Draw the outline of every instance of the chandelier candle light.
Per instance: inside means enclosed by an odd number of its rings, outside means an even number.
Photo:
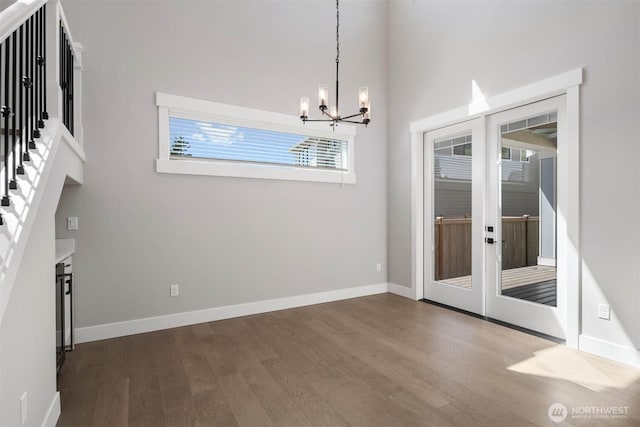
[[[300,102],[300,117],[303,123],[310,122],[330,122],[330,125],[334,127],[340,122],[368,125],[370,123],[371,111],[371,105],[369,99],[367,86],[359,89],[359,112],[354,114],[348,115],[343,117],[339,115],[338,101],[339,99],[339,83],[338,79],[339,69],[340,48],[339,39],[339,0],[336,0],[336,65],[336,86],[335,105],[328,107],[329,93],[327,84],[320,84],[318,94],[319,111],[327,118],[317,119],[309,119],[309,107],[310,105],[308,97],[301,97]],[[361,117],[361,121],[354,120],[357,117]]]

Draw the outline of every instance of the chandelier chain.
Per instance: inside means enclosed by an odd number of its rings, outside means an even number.
[[[337,54],[336,59],[336,63],[339,63],[340,52],[339,35],[339,0],[336,0],[336,48]]]

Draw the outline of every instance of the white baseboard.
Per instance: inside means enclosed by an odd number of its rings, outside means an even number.
[[[579,335],[579,350],[587,352],[628,365],[640,368],[640,350],[624,346],[588,336],[584,335]]]
[[[385,283],[376,284],[296,296],[200,310],[174,314],[93,326],[75,329],[75,342],[80,343],[112,338],[178,327],[274,311],[371,295],[389,292],[389,285]]]
[[[395,284],[394,283],[390,283],[388,284],[390,293],[405,297],[416,301],[416,297],[415,292],[412,288]]]
[[[55,427],[56,424],[61,413],[60,400],[60,392],[56,392],[49,407],[42,424],[42,427]]]

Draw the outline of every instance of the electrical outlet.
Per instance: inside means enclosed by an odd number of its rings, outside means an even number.
[[[78,230],[78,217],[68,217],[67,229],[70,230]]]
[[[170,286],[170,295],[171,297],[175,297],[179,296],[179,285],[177,284],[175,284]]]
[[[28,416],[27,397],[27,392],[24,392],[21,397],[20,399],[21,405],[21,425],[25,425]]]
[[[382,268],[382,264],[380,263],[379,262],[376,266],[376,270],[377,272],[381,272]]]
[[[598,311],[598,318],[606,320],[610,320],[610,305],[604,304],[599,304]]]

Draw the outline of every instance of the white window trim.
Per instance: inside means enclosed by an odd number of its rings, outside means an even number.
[[[277,113],[156,92],[156,103],[158,110],[159,135],[158,140],[158,158],[156,162],[156,172],[163,173],[284,180],[348,184],[356,184],[355,164],[355,140],[356,130],[355,126],[340,124],[337,132],[332,131],[328,123],[301,123],[299,117]],[[178,115],[184,118],[203,119],[215,122],[231,123],[235,125],[310,136],[344,140],[348,141],[348,167],[346,171],[336,170],[317,169],[284,165],[255,164],[208,159],[171,160],[169,153],[169,116]]]

